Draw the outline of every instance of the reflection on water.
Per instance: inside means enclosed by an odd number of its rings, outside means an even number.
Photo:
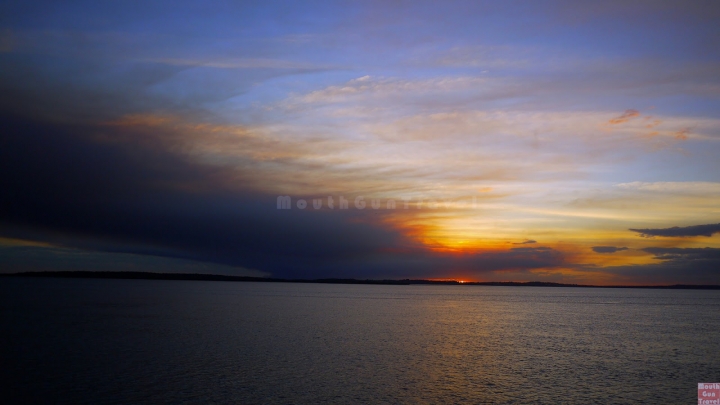
[[[1,358],[5,401],[23,398],[34,403],[321,403],[549,403],[693,403],[698,383],[720,381],[720,291],[708,291],[456,286],[391,286],[126,280],[12,279],[0,279]]]

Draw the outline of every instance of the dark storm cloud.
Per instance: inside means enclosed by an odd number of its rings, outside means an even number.
[[[595,246],[591,248],[594,252],[599,253],[614,253],[620,251],[628,250],[628,248],[626,247],[604,246]]]
[[[716,233],[720,233],[720,223],[716,224],[699,225],[683,227],[675,227],[659,229],[628,229],[631,231],[639,233],[644,237],[652,237],[656,236],[665,237],[682,237],[703,236],[710,237]]]
[[[120,252],[191,260],[301,274],[304,268],[323,261],[366,256],[403,238],[396,232],[369,224],[355,223],[350,213],[296,216],[274,210],[274,198],[248,186],[250,176],[230,168],[196,163],[181,153],[181,135],[161,130],[102,125],[129,114],[169,114],[187,118],[206,114],[200,105],[238,95],[259,81],[283,75],[306,72],[313,69],[282,66],[278,68],[248,65],[241,74],[202,66],[204,60],[213,56],[201,54],[207,43],[195,43],[197,49],[182,61],[157,59],[188,44],[192,34],[170,35],[163,31],[121,29],[144,24],[123,5],[103,18],[103,30],[80,28],[78,19],[88,18],[84,23],[94,25],[97,16],[71,12],[50,2],[44,5],[9,4],[14,23],[28,25],[5,29],[14,39],[12,48],[0,53],[0,236],[47,242],[92,253],[94,265],[117,257],[96,252]],[[152,11],[165,14],[166,6]],[[43,18],[55,15],[51,22]]]
[[[277,272],[291,267],[300,269],[304,264],[366,256],[388,246],[400,244],[403,238],[396,232],[356,221],[358,212],[298,213],[276,210],[274,197],[249,189],[230,169],[193,163],[181,156],[167,151],[167,134],[156,134],[154,139],[142,138],[142,142],[97,142],[91,136],[108,128],[39,123],[16,117],[0,118],[0,167],[3,174],[0,178],[0,221],[4,235],[99,250],[154,254],[256,268],[268,268]]]

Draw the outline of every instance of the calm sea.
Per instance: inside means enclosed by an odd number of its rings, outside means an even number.
[[[278,404],[427,403],[526,404],[685,404],[696,403],[697,382],[720,382],[720,291],[453,286],[386,286],[184,281],[2,278],[0,282],[0,403],[136,404],[191,403]]]

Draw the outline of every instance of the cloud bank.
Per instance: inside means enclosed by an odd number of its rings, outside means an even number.
[[[716,233],[720,233],[720,223],[716,224],[699,225],[683,227],[676,227],[656,229],[628,229],[631,231],[639,233],[642,237],[653,237],[657,236],[662,237],[688,237],[701,236],[710,237]]]

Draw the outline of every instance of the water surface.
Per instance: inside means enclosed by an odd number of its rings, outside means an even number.
[[[0,280],[0,353],[4,402],[113,404],[206,403],[276,404],[307,403],[485,403],[490,404],[557,403],[695,403],[698,382],[720,382],[720,295],[719,291],[415,285],[403,286],[184,281],[4,278]]]

